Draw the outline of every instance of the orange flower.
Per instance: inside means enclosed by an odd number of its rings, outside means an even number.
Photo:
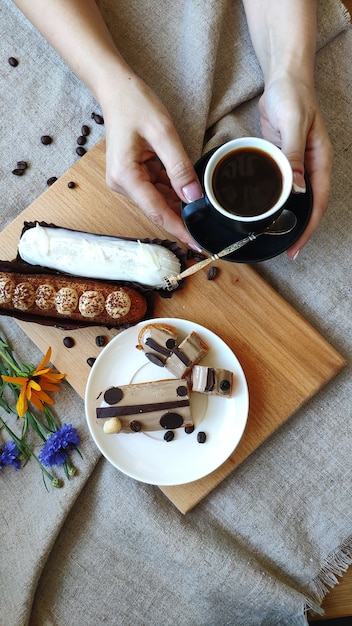
[[[49,347],[43,359],[37,368],[33,372],[17,377],[2,375],[2,379],[7,382],[20,386],[21,390],[16,405],[18,415],[21,419],[25,414],[28,407],[28,402],[32,402],[39,410],[44,411],[44,404],[54,404],[54,400],[45,392],[58,390],[63,378],[67,375],[56,372],[47,365],[51,357],[51,348]]]

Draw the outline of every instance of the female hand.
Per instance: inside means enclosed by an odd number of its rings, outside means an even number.
[[[200,250],[187,231],[180,217],[180,199],[187,203],[202,197],[202,190],[192,164],[185,151],[168,112],[157,96],[141,79],[131,74],[122,86],[120,77],[118,88],[110,90],[111,97],[104,99],[103,109],[106,131],[107,155],[107,183],[111,189],[127,196],[137,204],[150,220],[191,247]]]
[[[281,78],[277,78],[267,85],[259,103],[260,118],[263,137],[281,147],[292,165],[294,180],[293,190],[297,193],[304,193],[305,187],[304,172],[308,175],[313,190],[313,208],[310,220],[304,232],[297,241],[287,252],[288,256],[294,260],[302,248],[307,242],[323,217],[328,205],[332,162],[332,148],[321,112],[313,90],[296,78],[286,75]]]

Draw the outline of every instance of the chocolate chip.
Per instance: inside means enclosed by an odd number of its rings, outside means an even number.
[[[210,267],[207,273],[207,280],[214,280],[216,277],[218,273],[218,268],[215,266],[211,266],[213,267]]]
[[[80,146],[82,146],[86,144],[87,140],[88,139],[84,136],[82,135],[77,138],[77,144]]]
[[[187,395],[188,391],[186,386],[185,385],[181,385],[179,386],[178,386],[176,391],[178,396],[183,397]]]
[[[13,67],[17,67],[19,62],[18,61],[17,59],[13,57],[9,57],[8,59],[8,63]]]
[[[22,176],[24,174],[25,170],[21,168],[14,168],[16,169],[12,170],[12,174],[16,175],[17,176]]]
[[[98,125],[104,124],[104,120],[102,116],[93,112],[91,115],[91,117]]]
[[[86,154],[86,150],[82,146],[78,146],[76,149],[76,153],[80,156],[82,157],[83,156]]]
[[[81,128],[81,135],[85,137],[87,137],[90,133],[90,129],[87,125],[83,125]]]
[[[147,353],[146,351],[145,355],[151,363],[160,367],[164,367],[164,361],[163,361],[154,354],[152,353]]]
[[[121,388],[117,387],[111,387],[105,391],[104,396],[104,400],[110,405],[117,404],[122,399],[123,395]]]
[[[49,145],[51,144],[53,140],[52,139],[49,135],[44,135],[42,136],[41,137],[41,143],[44,145]]]
[[[68,188],[73,189],[75,186],[75,182],[71,181],[67,184]]]
[[[54,177],[50,177],[47,181],[47,185],[50,186],[56,182],[57,181],[57,177],[53,176]]]
[[[129,425],[131,430],[134,432],[140,432],[141,428],[141,426],[140,422],[133,420],[135,421],[131,421]]]
[[[205,432],[201,431],[199,431],[197,435],[197,439],[198,443],[205,443],[206,439],[206,435]]]
[[[170,431],[165,432],[164,436],[164,440],[168,442],[172,441],[174,438],[174,432],[169,430]]]
[[[24,170],[27,169],[28,165],[26,161],[18,161],[17,164],[17,168],[20,169]]]
[[[228,391],[230,388],[231,384],[229,380],[222,380],[220,384],[220,390],[223,391]]]
[[[67,336],[63,339],[63,344],[68,348],[72,348],[75,344],[74,338]]]
[[[97,358],[91,357],[90,356],[87,360],[87,364],[91,367],[92,367],[96,359]]]
[[[173,429],[181,427],[184,421],[182,416],[176,413],[169,412],[164,414],[161,418],[159,422],[162,428],[169,429]]]
[[[98,347],[102,347],[105,346],[106,342],[106,337],[102,335],[98,335],[95,339],[95,342]]]
[[[193,433],[194,429],[194,425],[190,425],[192,426],[185,427],[185,429],[184,429],[186,434],[190,434]]]
[[[175,347],[176,343],[174,339],[173,338],[169,338],[168,340],[167,338],[166,344],[165,344],[168,349],[171,350]]]

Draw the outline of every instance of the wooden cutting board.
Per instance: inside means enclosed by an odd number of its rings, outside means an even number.
[[[250,398],[250,410],[245,433],[235,452],[219,469],[203,479],[184,485],[161,488],[164,493],[182,513],[186,513],[200,501],[311,397],[341,370],[345,363],[345,359],[249,266],[220,261],[217,280],[207,281],[205,269],[188,279],[183,290],[176,292],[169,300],[155,296],[154,317],[182,318],[201,324],[220,336],[232,349],[243,367],[248,383]],[[165,233],[147,220],[139,209],[123,197],[108,190],[105,183],[105,144],[102,140],[32,204],[0,234],[0,243],[2,260],[15,258],[19,237],[25,220],[44,220],[61,226],[94,232],[132,237],[166,237]],[[82,329],[69,332],[75,339],[75,346],[69,350],[63,346],[63,339],[68,333],[57,329],[21,322],[20,326],[44,353],[50,344],[53,350],[52,361],[60,371],[67,373],[67,380],[83,399],[90,369],[86,362],[87,358],[97,356],[100,349],[94,343],[98,333],[112,338],[117,332],[99,328]],[[69,180],[77,183],[73,189],[66,187]],[[86,423],[82,407],[82,425]]]

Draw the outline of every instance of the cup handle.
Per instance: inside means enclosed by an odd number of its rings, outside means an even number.
[[[182,210],[182,216],[185,221],[189,220],[191,217],[192,221],[204,218],[208,213],[211,205],[206,195],[201,198],[188,204],[183,205]]]

